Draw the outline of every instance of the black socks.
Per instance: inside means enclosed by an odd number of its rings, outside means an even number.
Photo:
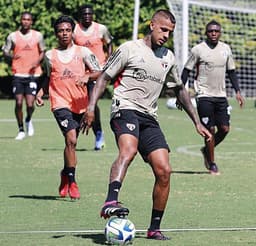
[[[150,225],[149,230],[154,231],[154,230],[158,230],[160,229],[160,225],[164,211],[161,211],[153,209],[152,212],[151,221]]]
[[[108,194],[107,197],[106,202],[110,201],[114,201],[114,200],[118,201],[118,194],[121,187],[121,182],[115,181],[109,184]]]
[[[69,182],[70,183],[75,182],[75,167],[64,167],[63,172],[64,174],[68,176]]]

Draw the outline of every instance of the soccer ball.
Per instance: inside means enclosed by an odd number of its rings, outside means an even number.
[[[135,237],[135,232],[136,232],[134,224],[129,220],[125,218],[113,217],[108,220],[108,221],[105,227],[105,236],[108,243],[113,245],[124,245],[131,244],[133,241]]]

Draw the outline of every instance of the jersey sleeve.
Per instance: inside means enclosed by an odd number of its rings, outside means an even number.
[[[198,60],[198,53],[196,48],[194,48],[196,47],[192,48],[187,61],[184,67],[189,70],[193,70],[193,69],[195,66]]]
[[[48,77],[50,77],[51,71],[51,67],[52,67],[51,63],[52,51],[50,50],[46,52],[44,57],[43,64],[44,70],[46,73]]]
[[[41,52],[45,51],[46,49],[45,43],[44,40],[42,33],[38,32],[39,48]]]
[[[122,71],[123,71],[128,61],[129,53],[129,48],[126,44],[121,45],[109,58],[106,64],[103,69],[110,77],[110,78],[114,78]]]
[[[111,43],[113,38],[110,33],[107,27],[103,25],[100,26],[103,37],[103,39],[106,44],[110,44]]]
[[[227,44],[228,55],[227,62],[226,68],[227,66],[227,70],[234,70],[235,68],[235,63],[231,49]]]
[[[182,79],[181,81],[180,75],[179,73],[177,64],[175,63],[171,68],[168,74],[167,75],[166,80],[166,84],[167,88],[172,88],[182,85]]]
[[[85,64],[91,72],[92,71],[98,71],[102,70],[100,68],[99,62],[97,58],[88,48],[84,47],[82,47],[82,56]]]
[[[10,51],[13,50],[14,46],[14,33],[10,33],[12,34],[9,34],[4,45],[2,46],[2,50],[7,53],[8,53],[12,52]]]

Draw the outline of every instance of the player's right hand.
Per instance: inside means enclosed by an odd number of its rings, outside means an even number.
[[[94,111],[86,111],[83,116],[80,124],[80,130],[82,133],[83,134],[85,133],[87,136],[88,134],[90,126],[91,127],[94,120]]]
[[[35,102],[36,100],[36,104],[39,108],[40,107],[44,105],[44,100],[41,98],[43,97],[37,96]]]

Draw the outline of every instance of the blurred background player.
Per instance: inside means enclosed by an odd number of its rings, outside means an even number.
[[[78,11],[79,21],[76,25],[73,36],[75,44],[79,45],[84,46],[90,49],[97,57],[101,67],[103,67],[105,63],[107,58],[111,55],[112,51],[112,37],[108,30],[106,26],[93,21],[93,7],[90,5],[81,5]],[[92,127],[95,137],[95,150],[99,150],[103,148],[105,143],[104,142],[104,137],[100,117],[100,109],[96,104],[95,115],[95,120]],[[87,85],[89,96],[89,98],[95,83],[95,81],[90,81]]]
[[[51,105],[51,109],[60,129],[62,132],[65,139],[64,158],[64,167],[61,173],[61,183],[59,187],[59,193],[61,197],[65,197],[69,194],[72,199],[80,199],[80,193],[75,178],[75,174],[77,162],[76,150],[77,140],[79,134],[80,122],[87,106],[88,98],[86,83],[91,80],[94,81],[100,73],[100,67],[94,54],[87,47],[78,46],[73,43],[72,36],[75,25],[73,19],[67,16],[61,16],[56,21],[54,25],[55,34],[58,41],[58,47],[46,52],[46,69],[49,79],[49,84],[40,89],[37,95],[37,105],[42,107],[43,103],[42,97],[49,85],[49,94]]]
[[[196,76],[194,84],[197,100],[197,109],[202,124],[212,133],[213,137],[211,141],[205,141],[205,146],[201,148],[204,158],[204,164],[211,174],[219,175],[219,173],[217,165],[214,158],[214,149],[218,144],[222,142],[228,133],[230,128],[230,112],[231,108],[228,104],[226,92],[226,85],[225,76],[227,72],[233,87],[236,93],[236,98],[241,108],[245,102],[241,95],[238,80],[235,69],[235,64],[229,44],[219,41],[221,34],[221,25],[212,19],[206,26],[206,40],[195,46],[191,50],[190,55],[186,63],[182,73],[182,80],[185,85],[187,81],[189,73],[196,66]],[[215,132],[215,127],[217,127],[217,132]]]
[[[20,140],[24,139],[26,135],[24,130],[23,119],[23,111],[22,109],[24,96],[26,103],[26,114],[25,122],[27,134],[29,136],[34,136],[34,129],[31,118],[34,111],[34,103],[37,90],[37,86],[42,72],[40,64],[44,56],[45,48],[43,37],[41,33],[32,29],[31,28],[33,21],[32,14],[28,12],[24,12],[21,16],[21,25],[20,29],[9,34],[5,44],[2,49],[5,57],[9,60],[11,60],[12,66],[13,82],[13,92],[15,96],[15,115],[17,120],[19,131],[15,139]]]

